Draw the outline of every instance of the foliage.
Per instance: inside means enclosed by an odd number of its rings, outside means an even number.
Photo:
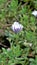
[[[19,65],[17,64],[22,65],[37,65],[37,17],[33,16],[32,13],[33,10],[37,10],[37,0],[0,0],[0,44],[1,42],[0,47],[1,47],[0,52],[0,65]],[[11,30],[11,26],[13,23],[14,22],[17,21],[23,25],[23,30],[18,33],[16,33]],[[5,46],[5,44],[8,45],[6,44],[10,44],[10,48],[9,46]],[[2,33],[1,31],[2,29]]]

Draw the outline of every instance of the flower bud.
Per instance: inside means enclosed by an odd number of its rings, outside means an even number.
[[[20,32],[23,28],[23,25],[18,22],[14,22],[11,27],[12,30],[16,33]]]

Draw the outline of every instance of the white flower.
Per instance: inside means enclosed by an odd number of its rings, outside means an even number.
[[[8,48],[7,51],[10,51],[12,49]]]
[[[12,30],[16,33],[22,30],[23,29],[23,25],[18,22],[14,22],[11,27]]]
[[[29,45],[31,48],[32,44],[32,43],[30,43]]]
[[[36,17],[37,17],[37,11],[35,10],[31,13]]]

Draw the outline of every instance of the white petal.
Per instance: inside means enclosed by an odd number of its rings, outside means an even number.
[[[18,22],[14,22],[14,25],[18,25],[19,23]]]
[[[20,27],[23,28],[23,26],[24,25],[20,24]]]
[[[14,25],[13,26],[12,24],[11,29],[14,30]]]
[[[37,16],[37,11],[35,10],[31,13],[35,16]]]
[[[10,51],[12,49],[8,48],[7,51]]]
[[[30,43],[29,45],[31,48],[32,44],[32,43]]]

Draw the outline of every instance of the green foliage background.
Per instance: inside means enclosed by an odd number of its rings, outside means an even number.
[[[23,65],[37,65],[37,17],[36,17],[31,14],[32,12],[32,10],[37,10],[37,0],[0,0],[0,41],[1,45],[3,42],[3,46],[4,44],[5,39],[1,39],[5,36],[8,38],[5,38],[9,41],[10,45],[10,50],[6,49],[7,48],[2,48],[2,51],[0,48],[0,65],[18,65],[16,64]],[[17,21],[23,25],[24,27],[22,31],[16,34],[11,30],[11,26],[15,20],[16,21]],[[30,45],[30,44],[32,44],[31,48]],[[19,5],[18,3],[19,1]]]

